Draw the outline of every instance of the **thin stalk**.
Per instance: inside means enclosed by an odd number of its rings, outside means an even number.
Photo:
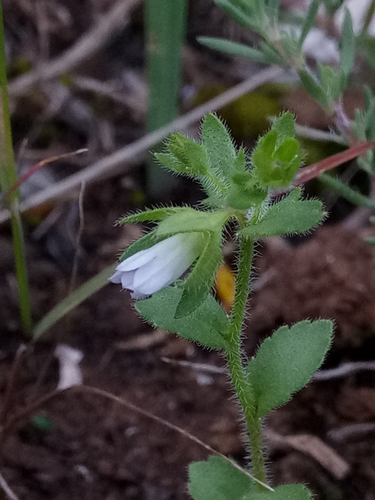
[[[0,188],[5,194],[17,181],[17,174],[13,150],[7,84],[4,33],[2,3],[0,3],[0,78],[1,92],[0,115]],[[11,224],[16,274],[18,289],[18,299],[21,323],[24,333],[28,333],[31,328],[31,313],[29,289],[27,276],[26,261],[22,225],[18,208],[20,199],[19,191],[15,190],[9,197],[8,202],[11,215]]]
[[[250,442],[250,450],[254,477],[263,483],[267,484],[266,472],[262,447],[261,426],[261,421],[258,417],[254,405],[254,399],[251,386],[246,379],[241,352],[241,334],[244,318],[249,286],[249,282],[252,264],[254,243],[252,239],[242,239],[240,246],[240,251],[235,295],[230,322],[229,338],[226,353],[229,371],[242,408],[246,423]]]
[[[317,178],[322,184],[335,192],[340,196],[356,206],[360,206],[371,210],[375,210],[375,200],[365,196],[353,189],[339,179],[331,176],[327,174],[322,174]]]

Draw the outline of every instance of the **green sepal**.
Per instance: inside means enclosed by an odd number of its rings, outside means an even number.
[[[166,207],[164,208],[160,208],[147,210],[134,214],[129,215],[119,220],[118,223],[120,225],[128,223],[140,223],[150,221],[157,221],[162,220],[171,215],[177,213],[187,210],[187,207]]]
[[[204,119],[202,126],[202,146],[205,149],[210,172],[219,179],[227,186],[235,164],[237,156],[236,150],[229,132],[225,126],[215,114],[208,114]]]
[[[242,498],[242,500],[312,500],[312,494],[304,485],[300,484],[289,484],[285,485],[282,485],[275,488],[274,491],[261,491],[260,492],[258,488],[255,492],[247,492]]]
[[[135,307],[139,314],[148,322],[157,328],[161,328],[178,335],[188,340],[196,342],[204,346],[212,348],[221,349],[226,345],[225,338],[228,334],[229,326],[229,321],[224,311],[210,293],[206,296],[194,313],[180,318],[175,318],[176,309],[181,299],[183,292],[181,288],[169,286],[153,294],[151,298],[137,301]]]
[[[293,137],[286,137],[284,132],[278,124],[278,119],[274,125],[271,131],[261,138],[252,154],[251,159],[254,169],[253,174],[262,186],[274,188],[279,187],[288,187],[293,179],[304,158],[298,141]]]
[[[320,224],[324,218],[322,203],[318,200],[300,200],[296,199],[296,195],[301,192],[295,189],[291,194],[279,202],[271,206],[263,218],[256,224],[250,225],[239,231],[239,236],[258,238],[275,236],[303,234]]]
[[[212,456],[206,461],[194,462],[189,467],[189,492],[194,500],[243,500],[246,495],[250,495],[256,491],[256,486],[250,477],[220,456]]]
[[[190,232],[205,232],[220,231],[229,218],[228,212],[224,211],[206,211],[196,210],[187,206],[184,210],[179,213],[173,214],[161,221],[156,230],[157,236],[168,236],[181,233]]]
[[[302,321],[290,327],[284,326],[279,329],[262,343],[255,356],[250,361],[247,368],[247,379],[253,390],[258,417],[262,417],[268,414],[271,410],[284,404],[289,400],[292,394],[301,389],[307,384],[315,371],[320,367],[329,348],[332,340],[333,324],[328,320],[317,320],[312,322],[308,321]]]
[[[182,298],[177,308],[175,318],[183,317],[193,312],[203,302],[205,298],[210,292],[214,282],[218,267],[222,261],[222,254],[221,250],[222,242],[221,231],[207,233],[207,238],[203,248],[192,270],[186,279],[182,282],[181,287],[183,290]]]

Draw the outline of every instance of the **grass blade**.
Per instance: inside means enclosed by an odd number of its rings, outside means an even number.
[[[5,55],[3,13],[2,10],[2,3],[0,3],[0,79],[1,91],[0,114],[0,188],[3,193],[7,192],[17,181],[17,174],[13,150],[9,107],[7,87],[6,62]],[[22,329],[26,333],[30,332],[32,322],[31,317],[30,296],[29,291],[22,224],[18,208],[20,199],[19,191],[15,190],[9,197],[8,204],[11,214],[11,223],[15,264],[16,274],[18,289],[18,299]]]
[[[149,86],[148,131],[153,131],[173,120],[177,116],[179,91],[181,79],[182,57],[181,58],[182,45],[185,37],[187,10],[187,0],[146,0],[146,7],[147,70]],[[174,179],[170,174],[161,170],[154,160],[150,159],[147,169],[147,187],[148,195],[155,198],[168,191],[173,184]]]
[[[33,337],[34,341],[38,340],[41,336],[62,318],[85,300],[105,286],[108,282],[108,278],[112,275],[117,265],[116,263],[103,270],[78,288],[54,307],[33,329]]]

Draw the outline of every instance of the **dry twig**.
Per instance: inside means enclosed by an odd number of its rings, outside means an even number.
[[[110,39],[119,31],[125,27],[129,20],[129,14],[135,7],[141,3],[141,0],[119,0],[110,11],[101,17],[99,21],[90,31],[86,33],[77,41],[75,45],[67,50],[60,56],[53,60],[48,62],[24,75],[18,77],[10,83],[8,88],[9,94],[12,98],[21,96],[33,89],[38,84],[43,81],[50,80],[59,77],[61,74],[69,72],[90,58],[107,44]]]
[[[0,474],[0,487],[6,495],[10,500],[19,500],[19,498],[12,490],[9,486],[8,484],[1,473]]]
[[[206,113],[214,111],[235,100],[244,94],[258,87],[264,83],[279,78],[286,72],[282,69],[271,67],[260,72],[253,77],[237,85],[211,100],[187,113],[181,117],[104,158],[83,170],[45,189],[21,203],[20,212],[33,208],[51,200],[76,198],[78,189],[82,182],[88,184],[97,180],[111,177],[120,172],[125,173],[130,169],[131,163],[161,141],[172,132],[183,129],[201,119]],[[4,210],[0,214],[0,223],[4,222],[9,219],[9,212]]]
[[[290,447],[311,457],[315,460],[327,470],[331,472],[334,477],[340,480],[344,478],[350,471],[350,466],[344,459],[337,454],[337,452],[327,445],[320,439],[316,436],[307,434],[291,435],[284,436],[267,429],[266,432],[266,436],[272,445],[279,447]]]

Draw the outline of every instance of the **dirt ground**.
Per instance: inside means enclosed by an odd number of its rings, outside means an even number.
[[[203,349],[149,327],[134,312],[129,294],[110,284],[75,309],[22,354],[11,387],[11,397],[6,396],[20,345],[25,343],[19,328],[10,228],[4,223],[0,229],[0,371],[1,475],[20,500],[65,499],[102,500],[187,500],[187,467],[190,462],[208,458],[209,452],[191,438],[191,434],[216,450],[245,465],[247,455],[241,436],[243,431],[220,353]],[[246,352],[251,355],[261,340],[279,326],[308,318],[333,318],[336,326],[334,344],[323,368],[323,374],[267,419],[264,428],[265,442],[269,452],[269,473],[275,485],[290,482],[303,482],[313,490],[318,500],[375,500],[375,250],[364,241],[370,230],[361,222],[353,225],[353,209],[339,201],[333,208],[334,215],[325,226],[301,241],[271,240],[260,245],[250,302],[251,313],[245,329]],[[25,215],[26,239],[33,315],[36,322],[70,292],[74,261],[79,262],[74,288],[115,261],[118,252],[142,233],[141,227],[114,227],[114,222],[128,210],[141,207],[144,199],[144,166],[141,162],[125,174],[84,188],[82,220],[75,200],[49,207]],[[64,108],[53,111],[48,107],[48,88],[42,89],[47,103],[33,93],[13,101],[14,138],[21,166],[28,166],[52,154],[90,145],[89,157],[57,162],[47,170],[53,182],[92,163],[96,159],[143,135],[144,104],[140,97],[120,106],[110,100],[100,107],[88,90],[73,89],[65,104],[73,114],[83,109],[87,112],[82,123],[68,121]],[[28,1],[4,4],[14,72],[21,57],[34,61],[38,37]],[[81,364],[84,385],[106,391],[149,413],[146,415],[101,394],[78,389],[54,394],[59,376],[54,350],[61,342],[77,349],[84,355]],[[75,2],[55,2],[56,10],[48,11],[51,58],[75,41],[88,27],[91,17],[75,16]],[[145,86],[138,70],[143,60],[137,51],[142,49],[139,14],[121,36],[128,42],[127,76],[136,74],[136,82]],[[114,79],[120,67],[116,43],[80,71],[93,79],[99,71]],[[183,183],[172,197],[180,204],[196,200],[199,194],[189,183]],[[198,19],[190,30],[190,37],[201,31],[209,14],[198,9]],[[185,77],[189,82],[207,56],[199,54]],[[64,12],[70,15],[71,24],[65,35],[57,28]],[[344,364],[348,371],[337,374],[334,369]],[[87,8],[93,4],[100,10],[100,1],[84,2]],[[228,262],[233,263],[234,255],[229,246]],[[31,141],[20,150],[24,137]],[[214,70],[209,79],[217,77]]]

